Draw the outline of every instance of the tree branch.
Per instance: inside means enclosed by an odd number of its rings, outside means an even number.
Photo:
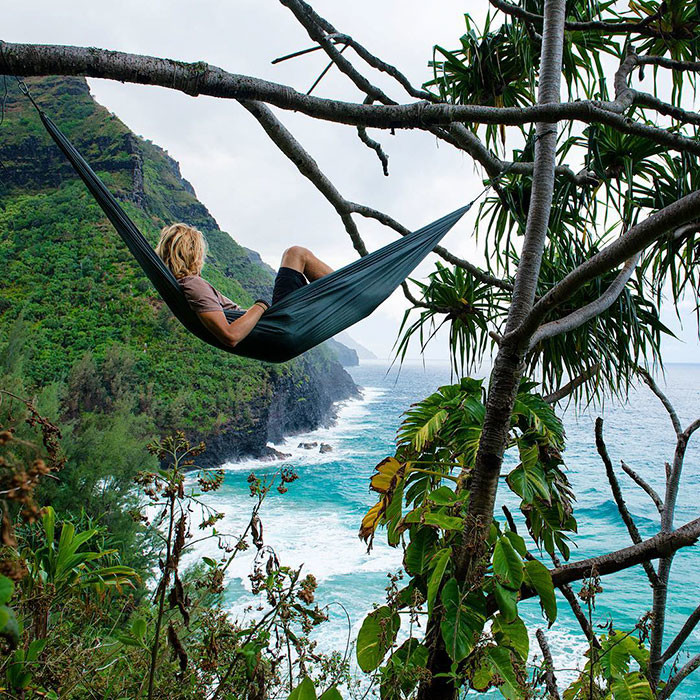
[[[600,368],[600,363],[597,362],[585,371],[554,392],[544,397],[545,402],[551,404],[555,404],[568,396],[592,377],[597,374]]]
[[[676,636],[661,657],[660,660],[661,665],[665,664],[671,657],[679,651],[681,647],[700,621],[700,604],[690,615]]]
[[[554,665],[550,649],[543,630],[538,628],[536,632],[536,637],[541,650],[542,651],[545,671],[545,684],[550,700],[560,700],[560,697],[557,685],[556,677],[554,674]]]
[[[659,700],[665,700],[670,697],[683,680],[700,666],[700,654],[697,654],[688,661],[675,675],[668,679],[667,683],[659,693],[658,696]]]
[[[678,415],[667,396],[663,392],[648,372],[642,368],[638,368],[638,372],[651,390],[659,399],[669,415],[675,432],[677,437],[683,432]]]
[[[607,450],[603,437],[603,422],[602,418],[598,417],[595,423],[595,437],[597,450],[605,467],[607,477],[616,503],[621,517],[627,528],[631,538],[635,544],[639,544],[643,541],[637,527],[628,509],[623,496],[609,456]],[[659,585],[658,577],[649,560],[641,562],[647,576],[652,586]]]
[[[573,330],[583,325],[590,320],[598,316],[612,306],[621,294],[632,275],[641,257],[641,252],[628,260],[616,278],[599,298],[562,318],[551,321],[539,327],[531,339],[529,349],[532,350],[539,342]]]
[[[448,126],[456,122],[511,125],[516,126],[536,122],[552,122],[566,120],[606,124],[621,132],[642,136],[673,150],[686,151],[700,155],[700,141],[664,129],[636,122],[611,110],[609,104],[586,100],[554,104],[539,104],[528,107],[493,107],[478,105],[435,104],[425,101],[395,105],[368,105],[321,98],[301,93],[291,87],[249,76],[231,73],[203,62],[189,63],[173,60],[94,48],[2,42],[3,53],[12,72],[24,76],[73,75],[108,79],[139,84],[148,84],[178,90],[192,96],[203,94],[219,98],[262,101],[286,110],[297,111],[308,116],[336,123],[385,129],[416,128],[427,130],[434,126]],[[461,134],[466,138],[466,129]]]
[[[601,250],[563,278],[538,301],[526,319],[512,334],[514,338],[529,339],[536,330],[542,319],[554,308],[568,299],[585,284],[600,275],[618,266],[650,245],[663,235],[700,216],[700,189],[677,200],[630,228],[624,234]]]
[[[663,515],[664,506],[660,497],[656,491],[635,471],[623,461],[621,461],[621,466],[624,472],[639,486],[648,494],[654,503],[659,513]]]
[[[563,583],[570,583],[590,576],[593,569],[601,576],[611,574],[637,565],[646,560],[651,560],[670,556],[680,549],[695,544],[700,536],[700,517],[671,532],[662,532],[638,544],[606,554],[557,567],[551,572],[554,585],[558,588]],[[528,589],[522,597],[531,597],[536,594]]]

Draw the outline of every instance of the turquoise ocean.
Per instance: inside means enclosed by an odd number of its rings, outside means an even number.
[[[325,650],[350,650],[365,614],[384,600],[388,573],[400,569],[402,551],[388,547],[381,531],[370,554],[356,535],[363,514],[377,500],[368,490],[368,481],[378,461],[393,453],[395,432],[402,414],[410,404],[432,393],[438,386],[453,382],[447,362],[405,363],[399,372],[381,361],[367,361],[349,371],[362,391],[362,397],[340,405],[336,425],[289,438],[276,448],[292,455],[284,462],[259,462],[254,460],[224,465],[225,479],[222,489],[208,497],[209,504],[226,514],[220,530],[235,533],[244,529],[252,506],[247,483],[248,474],[271,475],[282,465],[294,467],[300,477],[283,496],[273,489],[261,512],[266,544],[274,548],[281,563],[315,575],[319,583],[316,602],[327,607],[330,621],[318,629],[319,646]],[[667,415],[656,397],[645,386],[634,390],[625,405],[609,400],[601,407],[583,411],[565,410],[563,417],[567,434],[566,467],[577,497],[575,512],[579,529],[570,560],[583,559],[631,544],[619,515],[594,443],[594,420],[599,414],[605,419],[605,438],[627,502],[644,538],[658,532],[658,514],[650,498],[619,470],[621,458],[663,493],[665,462],[672,460],[675,438]],[[650,606],[651,591],[641,566],[603,579],[603,593],[598,596],[593,621],[597,624],[629,631]],[[677,555],[672,569],[666,641],[670,641],[700,601],[700,552],[696,546]],[[588,646],[565,600],[558,594],[559,617],[548,633],[561,690],[574,678]],[[677,410],[684,426],[700,415],[700,365],[669,365],[660,381]],[[676,518],[677,526],[700,515],[700,433],[696,433],[688,450]],[[248,591],[253,555],[249,550],[236,559],[227,577],[226,604],[235,614],[246,615],[246,608],[258,600]],[[700,670],[683,682],[673,698],[688,700],[700,697]],[[547,626],[535,601],[521,603],[521,613],[533,629]],[[297,447],[300,442],[328,442],[334,450],[325,454]],[[700,653],[700,627],[685,644],[686,652]],[[503,487],[497,501],[516,510],[517,503]],[[195,554],[215,556],[219,554],[211,543],[204,543]],[[679,666],[686,662],[688,653],[680,653]],[[531,641],[531,655],[540,650]]]

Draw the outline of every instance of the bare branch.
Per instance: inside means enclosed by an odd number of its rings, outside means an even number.
[[[536,637],[543,655],[545,671],[545,684],[550,700],[560,700],[560,696],[557,685],[556,677],[554,673],[554,665],[550,649],[543,630],[538,628],[536,632]]]
[[[665,663],[675,654],[679,651],[681,647],[700,621],[700,604],[690,615],[678,633],[661,657],[660,660],[661,666]]]
[[[632,275],[642,254],[638,253],[628,260],[616,278],[598,299],[576,310],[564,317],[544,324],[535,332],[530,342],[530,351],[540,342],[546,339],[574,330],[602,313],[612,306],[621,294]]]
[[[665,700],[670,697],[683,680],[700,666],[700,654],[693,657],[673,676],[669,678],[665,686],[659,692],[658,696],[659,700]]]
[[[652,214],[646,219],[633,226],[624,234],[601,250],[563,278],[539,300],[523,323],[511,334],[516,338],[529,339],[543,318],[554,308],[568,299],[581,287],[598,276],[620,265],[626,260],[631,258],[665,234],[700,216],[700,189],[687,195]]]
[[[663,392],[655,381],[647,371],[642,368],[638,368],[638,372],[651,390],[659,399],[669,415],[675,432],[678,437],[683,432],[679,418],[675,410],[667,396]]]
[[[680,549],[695,544],[700,536],[700,517],[671,532],[662,532],[638,544],[599,556],[567,564],[556,568],[551,572],[554,585],[559,587],[564,583],[570,583],[590,576],[594,568],[599,575],[608,575],[637,565],[646,560],[651,560],[670,556]],[[524,597],[531,597],[536,593],[528,591]]]
[[[358,126],[357,131],[360,141],[376,152],[382,166],[384,176],[389,176],[388,164],[389,160],[388,156],[384,151],[380,143],[370,137],[367,132],[366,128]],[[367,103],[371,103],[371,98],[367,97],[365,101]]]
[[[631,538],[635,544],[639,544],[643,541],[637,527],[628,509],[623,496],[609,456],[607,450],[603,437],[603,422],[602,418],[598,417],[595,423],[595,431],[596,447],[605,467],[607,477],[616,503],[621,517],[627,528]],[[650,562],[647,560],[641,562],[647,576],[653,587],[658,583],[658,577],[656,572]]]
[[[621,466],[624,472],[639,486],[648,494],[654,503],[659,513],[663,515],[664,506],[660,497],[656,491],[635,471],[624,462],[621,459]]]
[[[673,150],[686,151],[700,155],[700,142],[672,131],[636,122],[610,108],[612,104],[586,100],[563,103],[536,104],[529,107],[494,107],[475,105],[434,104],[424,101],[407,104],[368,105],[321,98],[303,94],[288,86],[244,75],[233,74],[204,62],[188,63],[173,60],[94,48],[51,45],[2,43],[3,53],[12,71],[23,76],[68,75],[102,78],[132,83],[156,85],[177,90],[193,96],[204,94],[220,98],[263,101],[286,110],[297,111],[312,117],[337,123],[386,129],[417,128],[428,130],[435,126],[447,126],[456,122],[513,125],[571,120],[587,123],[604,123],[621,132],[642,136]]]
[[[585,371],[554,392],[544,397],[545,402],[551,404],[555,404],[568,396],[592,377],[597,374],[600,368],[600,363],[596,363]]]

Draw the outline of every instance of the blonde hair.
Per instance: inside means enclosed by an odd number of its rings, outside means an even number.
[[[200,231],[184,223],[175,223],[162,229],[156,252],[176,278],[200,274],[206,257],[207,251],[206,241]]]

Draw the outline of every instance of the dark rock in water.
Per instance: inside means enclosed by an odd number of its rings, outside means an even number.
[[[313,442],[307,443],[301,442],[303,443],[299,443],[298,448],[302,448],[308,450],[313,449],[313,448],[318,446],[318,442]]]
[[[323,442],[320,446],[319,452],[323,454],[324,453],[328,453],[333,451],[333,449],[331,445],[324,443]]]
[[[266,446],[263,452],[258,458],[262,461],[266,461],[284,460],[290,458],[291,454],[282,452],[275,449],[269,446]]]

